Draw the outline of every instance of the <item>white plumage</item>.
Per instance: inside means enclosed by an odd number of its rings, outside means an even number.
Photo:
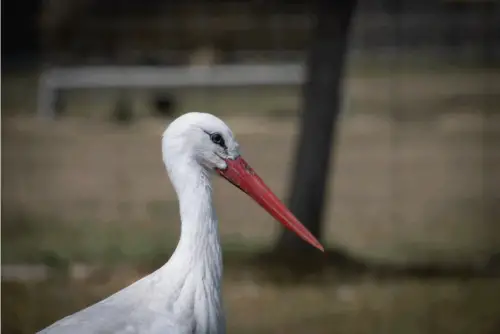
[[[163,159],[171,181],[179,198],[181,222],[181,234],[178,246],[168,262],[156,271],[113,295],[85,309],[64,318],[38,333],[45,334],[102,334],[106,333],[129,334],[225,334],[225,321],[221,295],[222,259],[217,218],[212,203],[211,177],[215,171],[249,195],[278,220],[314,246],[322,250],[322,246],[291,214],[240,156],[238,144],[226,124],[215,116],[204,113],[188,113],[174,120],[163,133],[162,144]]]

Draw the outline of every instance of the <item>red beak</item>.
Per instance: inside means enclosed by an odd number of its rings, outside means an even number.
[[[216,169],[220,175],[251,197],[270,214],[287,228],[294,232],[304,240],[318,249],[324,252],[324,248],[315,237],[311,234],[307,228],[300,223],[297,219],[268,187],[243,158],[239,157],[234,160],[229,159],[225,160],[227,167],[225,170]]]

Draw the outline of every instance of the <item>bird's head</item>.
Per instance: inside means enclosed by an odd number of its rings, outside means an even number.
[[[228,126],[221,120],[213,115],[206,113],[191,112],[184,114],[173,121],[164,132],[162,145],[164,162],[168,166],[173,160],[182,157],[197,163],[201,166],[210,171],[218,169],[224,169],[228,166],[226,162],[229,158],[233,160],[239,157],[239,146]]]
[[[185,173],[188,165],[194,165],[206,171],[216,173],[247,194],[277,220],[315,247],[323,251],[323,247],[316,239],[294,216],[269,188],[241,156],[239,150],[239,145],[234,137],[232,132],[226,124],[216,116],[206,113],[191,112],[180,116],[169,125],[163,135],[162,143],[163,159],[168,171],[172,175]]]

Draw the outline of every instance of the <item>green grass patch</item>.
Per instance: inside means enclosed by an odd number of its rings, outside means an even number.
[[[52,267],[65,266],[70,262],[77,262],[111,264],[115,263],[144,264],[156,265],[165,262],[176,247],[179,236],[179,229],[173,229],[166,224],[148,223],[92,222],[86,221],[66,223],[53,218],[41,217],[36,219],[24,217],[2,223],[2,263],[42,263]],[[264,244],[234,237],[223,240],[223,246],[224,252],[238,257],[245,254],[253,253],[268,246]]]

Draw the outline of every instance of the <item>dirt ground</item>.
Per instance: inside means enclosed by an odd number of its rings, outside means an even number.
[[[224,288],[224,299],[229,333],[300,333],[323,334],[338,333],[397,334],[401,333],[480,334],[495,334],[500,328],[500,281],[491,279],[476,279],[466,280],[444,279],[424,280],[412,279],[379,281],[363,278],[348,282],[337,281],[334,276],[326,283],[291,285],[265,283],[255,278],[255,270],[228,270],[225,275]],[[2,283],[2,332],[8,334],[27,334],[44,327],[54,321],[104,297],[139,278],[142,274],[123,268],[117,268],[111,273],[96,275],[86,280],[74,281],[55,279],[39,283]]]
[[[179,229],[177,203],[161,162],[159,138],[167,122],[144,116],[148,108],[141,91],[134,101],[139,117],[131,126],[120,126],[108,121],[114,94],[81,92],[68,94],[68,114],[56,122],[47,122],[33,117],[34,103],[27,94],[21,77],[11,88],[9,107],[2,121],[2,263],[42,262],[55,266],[64,266],[64,262],[121,263],[124,267],[111,267],[84,280],[72,280],[58,276],[42,282],[2,282],[2,333],[17,334],[30,333],[131,283],[144,274],[130,265],[147,261],[163,262],[177,240]],[[500,134],[498,75],[458,73],[444,77],[401,77],[397,80],[380,79],[354,80],[349,83],[334,161],[335,173],[329,181],[328,209],[325,219],[325,238],[328,245],[339,246],[365,258],[393,262],[453,262],[483,264],[491,254],[500,250],[498,193],[500,189]],[[259,280],[257,268],[239,269],[227,267],[224,289],[229,333],[465,333],[491,334],[500,332],[500,283],[494,279],[404,279],[384,281],[363,277],[345,282],[332,275],[320,283],[295,285],[275,284]],[[279,196],[285,198],[297,131],[297,89],[251,90],[177,92],[183,102],[181,110],[206,110],[221,115],[231,127],[239,140],[246,158]],[[276,224],[243,194],[220,180],[215,180],[215,197],[224,248],[228,252],[254,252],[270,245],[278,233]]]

